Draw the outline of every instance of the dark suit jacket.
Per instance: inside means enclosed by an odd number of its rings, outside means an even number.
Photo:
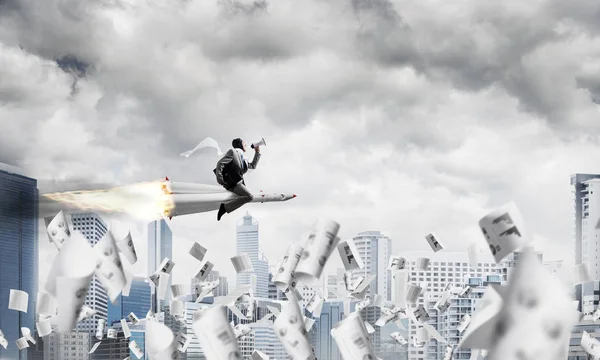
[[[251,163],[247,163],[248,167],[243,167],[241,162],[240,155],[236,149],[229,149],[225,155],[219,160],[216,167],[213,171],[217,178],[217,182],[228,189],[234,187],[238,182],[243,181],[243,176],[247,171],[249,169],[255,169],[259,161],[261,154],[256,152]]]

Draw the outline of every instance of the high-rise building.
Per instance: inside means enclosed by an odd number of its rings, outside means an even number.
[[[350,270],[351,278],[355,279],[360,276],[365,277],[372,275],[376,276],[367,289],[365,296],[368,296],[372,298],[376,295],[380,295],[389,300],[391,297],[391,288],[390,284],[391,272],[388,268],[388,262],[391,250],[391,239],[383,234],[379,231],[367,231],[359,233],[352,238],[362,259],[364,264],[363,269]],[[381,315],[380,308],[372,306],[366,308],[361,311],[361,315],[364,321],[374,324]],[[379,354],[381,350],[381,327],[375,326],[375,331],[370,336],[375,353]],[[344,291],[343,286],[340,290]]]
[[[124,296],[120,295],[115,302],[115,304],[109,303],[108,308],[108,318],[107,323],[109,326],[115,322],[119,322],[120,320],[126,318],[132,311],[139,319],[144,318],[151,306],[151,291],[152,287],[149,280],[147,278],[137,276],[133,278],[130,289],[129,296]]]
[[[341,268],[337,268],[336,274],[331,274],[327,276],[327,282],[326,286],[327,290],[327,298],[332,299],[336,299],[340,297],[338,293],[345,294],[345,290],[344,277],[345,269]]]
[[[148,271],[148,276],[154,274],[157,270],[164,258],[168,258],[173,260],[172,253],[172,232],[165,220],[161,219],[148,223],[148,245],[147,249],[148,253],[148,259],[147,263]],[[165,300],[159,300],[154,286],[152,288],[152,308],[155,313],[161,312],[165,305],[169,303],[171,291],[167,291],[167,294]],[[169,277],[169,289],[172,283],[172,277]]]
[[[90,339],[91,335],[88,331],[74,331],[74,332],[63,334],[54,332],[45,337],[44,338],[44,360],[89,360]]]
[[[219,282],[218,286],[213,290],[213,297],[224,296],[228,295],[228,282],[227,277],[219,275],[221,274],[217,271],[211,271],[207,277],[205,281],[214,281],[218,280]],[[201,282],[195,277],[191,279],[191,287],[190,292],[192,301],[196,301],[195,289],[196,285]]]
[[[314,319],[315,323],[309,332],[309,338],[317,359],[322,360],[342,360],[338,347],[330,333],[336,324],[344,319],[344,308],[343,301],[334,301],[336,302],[325,301],[322,308],[321,317]],[[356,304],[352,303],[352,307]]]
[[[467,252],[445,252],[435,253],[424,251],[420,252],[403,252],[402,255],[405,259],[411,283],[419,284],[424,287],[422,294],[415,305],[423,305],[431,315],[436,313],[432,306],[443,293],[448,282],[454,286],[464,286],[469,283],[469,278],[487,279],[489,275],[494,277],[489,280],[500,282],[503,274],[508,273],[498,267],[490,252],[478,254],[478,264],[475,269],[471,268]],[[414,347],[409,341],[408,350],[408,360],[443,359],[445,346],[438,345],[436,340],[432,338],[426,348]],[[459,299],[457,304],[453,299],[454,311],[447,310],[446,316],[452,316],[448,319],[440,318],[440,325],[444,331],[443,325],[454,329],[458,317],[468,313],[474,304],[463,299]],[[421,257],[430,258],[431,261],[427,270],[418,270],[416,260]],[[408,327],[408,336],[416,335],[417,326],[411,322]],[[429,323],[437,329],[438,324],[433,318]],[[448,341],[453,341],[451,337]]]
[[[252,323],[247,325],[253,330],[253,337],[254,347],[251,351],[255,349],[263,352],[272,359],[284,360],[288,358],[287,352],[279,340],[274,330],[272,321],[265,323]]]
[[[378,294],[389,300],[391,297],[391,290],[389,286],[389,279],[392,273],[388,268],[388,262],[391,250],[391,239],[383,234],[379,231],[367,231],[359,233],[353,239],[364,264],[364,269],[356,269],[351,271],[353,279],[359,276],[377,275],[370,286],[365,295],[373,297]]]
[[[38,197],[37,180],[9,171],[0,170],[0,275],[0,327],[10,344],[7,350],[0,346],[0,359],[27,359],[27,350],[19,351],[14,342],[21,337],[20,328],[25,327],[35,330],[35,305],[38,288]],[[27,313],[8,309],[10,289],[25,291],[29,294],[28,309]]]
[[[284,295],[283,291],[279,290],[276,285],[273,281],[272,279],[273,277],[273,273],[269,272],[268,294],[268,299],[278,300],[282,300],[286,299],[285,295]]]
[[[586,263],[589,268],[590,274],[594,279],[598,279],[600,275],[600,262],[598,259],[598,254],[600,250],[600,230],[596,229],[597,222],[600,217],[600,174],[573,174],[571,178],[573,205],[573,229],[574,245],[575,251],[574,256],[575,264]],[[589,282],[576,286],[575,291],[576,298],[579,302],[579,310],[585,314],[591,313],[600,303],[600,283],[596,281]]]
[[[236,247],[237,255],[247,253],[252,263],[254,270],[253,272],[243,273],[237,274],[236,288],[245,285],[253,284],[252,275],[256,275],[256,283],[253,287],[254,295],[258,297],[268,298],[268,290],[269,276],[268,261],[261,250],[259,244],[259,233],[258,222],[246,212],[246,214],[241,220],[237,222],[236,237]]]
[[[95,274],[89,286],[88,292],[84,304],[97,311],[96,315],[78,323],[76,327],[77,331],[95,332],[99,319],[107,319],[108,307],[109,300],[106,291]],[[84,212],[80,213],[74,213],[70,215],[71,222],[73,230],[78,231],[87,239],[91,246],[95,246],[104,236],[108,230],[107,225],[99,215],[89,212]]]

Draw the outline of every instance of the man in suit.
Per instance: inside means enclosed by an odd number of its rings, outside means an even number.
[[[237,138],[232,141],[232,147],[218,162],[216,168],[212,171],[215,173],[218,183],[239,196],[240,197],[226,204],[221,203],[217,217],[218,222],[224,213],[229,213],[237,209],[243,205],[253,200],[253,195],[245,185],[243,175],[250,169],[255,169],[261,156],[258,145],[254,147],[255,153],[253,160],[249,162],[245,159],[244,154],[246,151],[246,144],[241,138]]]

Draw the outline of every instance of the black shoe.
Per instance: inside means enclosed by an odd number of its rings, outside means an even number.
[[[222,203],[221,203],[218,213],[217,220],[220,221],[220,220],[222,216],[222,215],[226,213],[225,205]]]

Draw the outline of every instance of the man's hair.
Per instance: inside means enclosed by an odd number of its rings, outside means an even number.
[[[232,141],[232,147],[234,148],[238,148],[243,150],[243,146],[242,144],[243,142],[241,138],[237,138]]]

